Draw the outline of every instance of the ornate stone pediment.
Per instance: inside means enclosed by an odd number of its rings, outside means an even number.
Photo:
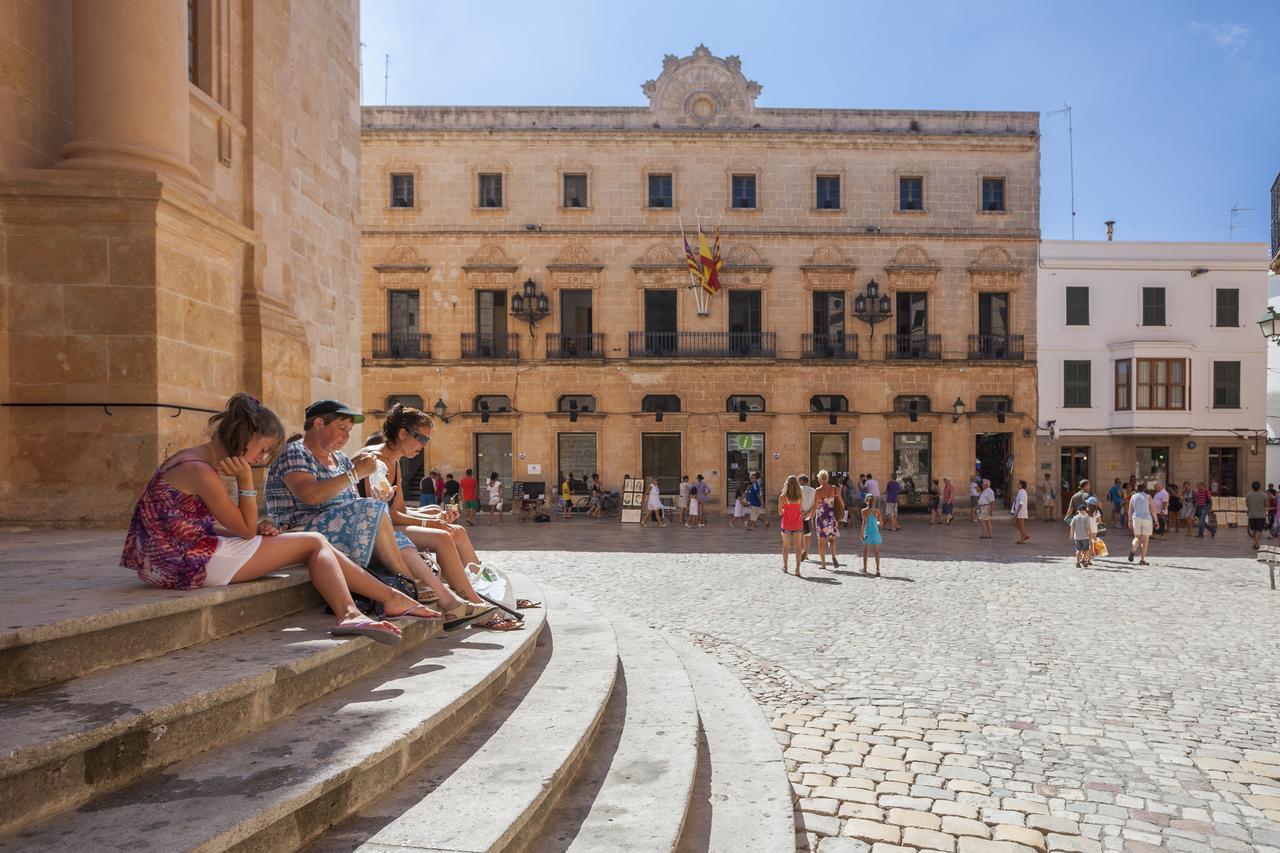
[[[516,263],[508,258],[502,248],[494,244],[488,244],[483,246],[461,266],[464,271],[497,271],[514,272],[518,269]]]
[[[1017,286],[1023,271],[1002,247],[989,246],[982,249],[975,260],[968,268],[971,279],[971,287],[975,290],[993,289],[1004,290]]]
[[[802,263],[800,268],[807,282],[815,288],[843,289],[853,286],[857,266],[846,258],[838,247],[831,245],[817,247],[809,259]]]
[[[747,126],[757,98],[763,88],[756,82],[748,79],[742,74],[740,57],[715,57],[705,45],[700,44],[691,55],[683,58],[668,54],[664,57],[663,70],[657,79],[645,82],[641,87],[659,124],[670,126],[701,127]]]
[[[724,255],[724,264],[719,275],[725,286],[747,286],[764,284],[773,267],[751,245],[741,244],[733,247]]]
[[[690,284],[686,259],[667,244],[654,244],[644,251],[640,259],[632,265],[642,286],[680,287]]]
[[[549,270],[560,270],[601,271],[605,265],[593,257],[590,251],[580,244],[568,244],[562,248],[557,258],[547,266]]]
[[[374,269],[381,273],[426,273],[431,269],[430,265],[419,260],[416,250],[406,245],[398,245],[392,248],[384,262],[374,264]]]
[[[940,270],[940,264],[930,258],[923,248],[913,245],[908,245],[901,248],[897,253],[892,263],[886,266],[886,271],[908,271],[935,272]]]

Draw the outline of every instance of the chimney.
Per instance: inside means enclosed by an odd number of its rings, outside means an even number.
[[[1115,220],[1109,220],[1104,223],[1106,227],[1107,239],[1108,242],[1114,241],[1113,240]]]

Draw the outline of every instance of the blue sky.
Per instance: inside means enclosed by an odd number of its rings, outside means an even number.
[[[979,2],[657,2],[361,0],[365,104],[383,104],[384,55],[390,54],[389,104],[644,106],[640,83],[658,75],[664,53],[686,55],[701,42],[718,55],[738,54],[747,76],[763,84],[758,106],[795,107],[1031,110],[1042,112],[1042,227],[1045,239],[1070,238],[1071,228],[1066,120],[1043,114],[1070,102],[1074,117],[1077,238],[1103,239],[1105,219],[1115,219],[1118,240],[1226,240],[1233,206],[1254,209],[1237,214],[1234,240],[1269,240],[1269,189],[1280,168],[1280,2]]]

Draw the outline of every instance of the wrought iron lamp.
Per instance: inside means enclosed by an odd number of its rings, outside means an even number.
[[[871,351],[874,351],[874,329],[877,324],[889,318],[892,313],[891,300],[887,294],[881,294],[878,283],[873,278],[866,284],[865,293],[857,295],[854,300],[853,315],[871,326]]]
[[[963,400],[958,397],[953,404],[953,424],[958,422],[965,412],[965,404]]]
[[[1278,315],[1274,307],[1268,306],[1266,311],[1258,322],[1262,332],[1267,339],[1280,345],[1280,315]]]
[[[535,282],[530,278],[523,283],[522,291],[513,295],[511,299],[510,315],[529,324],[531,337],[533,337],[536,324],[549,315],[549,301],[545,293],[538,292]]]
[[[441,421],[446,424],[457,415],[449,415],[447,405],[442,398],[438,398],[433,407],[436,417]]]

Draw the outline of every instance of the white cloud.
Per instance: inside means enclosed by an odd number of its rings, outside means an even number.
[[[1217,47],[1228,51],[1234,55],[1238,53],[1249,45],[1250,29],[1242,24],[1232,23],[1209,24],[1193,21],[1189,25],[1192,32],[1206,34]]]

